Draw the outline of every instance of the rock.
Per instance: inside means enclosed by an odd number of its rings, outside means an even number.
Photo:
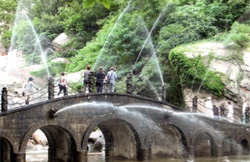
[[[244,64],[249,67],[250,67],[250,52],[246,52],[245,50],[243,57]],[[249,50],[248,48],[247,51]]]
[[[230,66],[232,65],[228,62],[220,60],[214,60],[211,62],[210,69],[212,71],[214,71],[222,73],[226,75]]]
[[[68,59],[64,58],[59,58],[51,60],[51,62],[56,63],[61,63],[70,64],[70,61]]]
[[[27,144],[26,150],[34,150],[35,148],[35,147],[34,143],[35,145],[34,141],[33,141],[29,139],[28,143]]]
[[[70,39],[65,33],[62,33],[56,37],[52,42],[53,48],[57,51],[61,51],[62,50],[62,46],[66,44]]]
[[[73,73],[71,73],[67,74],[65,78],[67,79],[68,83],[73,82],[77,82],[82,83],[83,76],[83,72],[81,71]],[[59,80],[59,78],[55,79],[58,80]]]
[[[32,140],[38,145],[40,145],[45,146],[48,142],[46,137],[44,133],[39,129],[33,133],[32,136]]]
[[[243,78],[245,79],[241,80],[240,85],[242,88],[246,88],[245,89],[250,91],[250,79],[248,78]]]
[[[223,43],[213,42],[204,42],[196,44],[192,45],[189,45],[186,47],[187,49],[185,53],[184,53],[186,56],[190,58],[194,58],[198,56],[199,55],[203,56],[201,57],[207,56],[211,53],[218,57],[227,57],[231,55],[231,52],[224,47]]]

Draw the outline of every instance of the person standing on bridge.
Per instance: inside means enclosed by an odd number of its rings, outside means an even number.
[[[88,86],[89,84],[89,75],[91,67],[92,66],[88,65],[86,66],[86,70],[84,70],[83,75],[83,85],[84,83],[83,88],[83,92],[85,95]]]
[[[64,94],[64,96],[68,95],[67,92],[67,87],[68,85],[66,77],[66,73],[64,72],[62,72],[61,75],[61,77],[58,84],[59,88],[58,97],[60,94],[62,90]]]
[[[24,95],[26,95],[27,96],[25,102],[27,104],[29,104],[32,99],[34,93],[34,89],[38,90],[38,89],[33,82],[33,78],[31,76],[28,80],[28,81],[24,88],[25,88],[24,91]]]
[[[114,72],[114,67],[111,67],[110,70],[107,75],[107,81],[109,85],[109,92],[115,92],[115,81],[117,77],[117,75],[115,71]]]
[[[227,117],[231,120],[232,123],[234,118],[233,117],[234,113],[233,106],[231,102],[231,101],[226,102],[228,103],[227,110],[228,108],[228,113]]]
[[[219,111],[219,108],[215,105],[213,105],[213,114],[215,119],[219,119],[219,113],[220,115]]]
[[[96,77],[96,85],[97,91],[98,93],[102,93],[103,84],[104,78],[105,80],[105,75],[103,71],[103,69],[100,65],[99,70],[94,76]]]
[[[242,109],[243,123],[244,125],[246,122],[246,111],[250,105],[249,106],[249,102],[247,99],[243,104]]]
[[[214,116],[213,109],[212,98],[210,97],[209,96],[205,102],[205,107],[207,112],[207,116],[213,118]]]

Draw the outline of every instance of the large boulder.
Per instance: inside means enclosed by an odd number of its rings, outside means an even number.
[[[60,58],[62,57],[51,60],[51,62],[56,63],[61,63],[70,64],[70,61],[68,59],[64,58]]]
[[[47,139],[44,133],[39,129],[32,134],[32,139],[35,143],[35,144],[39,145],[46,146],[48,143]]]
[[[62,33],[56,37],[52,42],[53,48],[57,51],[61,51],[62,50],[62,46],[66,44],[70,39],[65,33]]]

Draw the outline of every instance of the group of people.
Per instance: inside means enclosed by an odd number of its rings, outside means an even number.
[[[108,91],[111,92],[115,92],[115,82],[117,78],[117,75],[114,68],[115,67],[111,67],[109,73],[108,71],[107,75],[106,75],[102,67],[100,66],[98,70],[94,75],[95,79],[96,77],[96,82],[95,84],[96,88],[96,92],[101,93],[106,91],[106,85],[110,86],[109,87]],[[84,70],[83,75],[83,92],[86,93],[87,91],[88,86],[89,88],[90,80],[89,75],[91,67],[90,65],[87,65],[86,70]]]
[[[217,118],[221,116],[227,117],[231,121],[235,120],[234,119],[234,114],[233,116],[234,112],[233,106],[231,101],[227,101],[226,104],[224,104],[219,107],[215,106],[217,105],[212,104],[212,98],[210,97],[209,96],[205,102],[205,107],[207,110],[207,115],[212,118]]]
[[[232,122],[234,119],[234,110],[232,102],[228,100],[225,104],[223,104],[219,107],[215,106],[217,105],[212,104],[212,98],[210,97],[209,96],[205,102],[205,106],[207,113],[208,116],[212,118],[226,117]],[[249,101],[245,101],[242,108],[242,120],[244,124],[249,122],[250,112],[250,106]]]

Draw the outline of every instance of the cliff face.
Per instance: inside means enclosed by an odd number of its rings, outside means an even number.
[[[212,71],[218,73],[222,79],[225,89],[224,87],[223,95],[219,97],[213,95],[208,91],[202,88],[199,90],[192,87],[184,87],[184,95],[187,107],[192,107],[192,99],[196,94],[198,97],[198,109],[202,112],[206,113],[206,109],[204,107],[205,101],[208,97],[212,97],[212,102],[218,107],[224,103],[228,100],[232,101],[234,106],[235,115],[235,119],[241,119],[242,110],[241,112],[243,102],[250,99],[250,47],[242,51],[234,49],[231,45],[225,46],[221,43],[217,42],[201,42],[199,43],[183,46],[180,48],[185,52],[182,52],[185,57],[192,59],[196,58],[199,56],[209,71]]]

